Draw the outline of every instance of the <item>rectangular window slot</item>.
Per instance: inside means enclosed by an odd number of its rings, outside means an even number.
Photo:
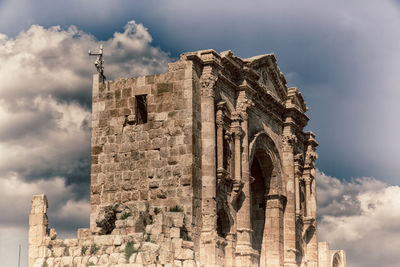
[[[147,95],[137,95],[135,96],[136,102],[136,123],[138,124],[142,124],[147,123],[147,99]]]

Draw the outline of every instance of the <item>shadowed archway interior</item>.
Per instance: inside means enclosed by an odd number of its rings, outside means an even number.
[[[260,150],[255,153],[255,156],[251,166],[251,175],[254,179],[251,185],[251,221],[253,233],[252,234],[252,245],[254,249],[261,253],[262,249],[262,245],[264,234],[264,230],[266,214],[266,196],[269,192],[272,172],[273,168],[271,159],[269,157],[265,152]]]

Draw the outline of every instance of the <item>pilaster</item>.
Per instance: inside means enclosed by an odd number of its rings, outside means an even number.
[[[216,252],[217,247],[216,240],[217,240],[216,225],[217,218],[216,211],[216,168],[217,164],[216,159],[216,138],[215,119],[214,96],[214,91],[218,76],[215,66],[215,62],[214,54],[211,52],[201,56],[209,62],[203,66],[202,74],[200,78],[201,92],[201,139],[202,155],[201,162],[202,184],[202,227],[200,241],[200,262],[206,266],[216,266],[217,257]]]
[[[237,108],[236,107],[237,113],[234,120],[233,125],[238,146],[236,147],[237,154],[240,158],[235,159],[235,164],[237,161],[237,170],[235,170],[236,176],[235,180],[241,182],[236,185],[242,187],[242,194],[244,195],[244,199],[242,205],[237,214],[237,228],[238,236],[237,234],[236,260],[239,266],[252,266],[259,256],[257,251],[252,248],[251,204],[251,189],[250,185],[252,181],[250,176],[249,155],[249,146],[248,133],[249,129],[248,120],[248,108],[252,106],[253,104],[249,96],[246,91],[252,91],[248,86],[241,88],[243,89],[239,94]],[[242,142],[240,146],[240,139],[242,136]]]
[[[262,249],[260,257],[260,267],[278,267],[283,266],[284,256],[283,252],[284,246],[284,242],[283,238],[284,234],[284,224],[283,220],[284,218],[283,214],[286,201],[286,197],[282,195],[278,194],[265,194],[266,210],[266,217],[264,229],[264,233]]]
[[[297,141],[297,138],[295,134],[294,123],[291,117],[286,117],[283,132],[283,171],[285,175],[285,182],[287,197],[287,201],[285,209],[284,218],[284,261],[283,266],[296,266],[296,208],[295,183],[294,156],[294,147]]]
[[[311,132],[306,133],[306,134],[306,157],[303,170],[303,180],[305,181],[306,191],[306,216],[304,219],[304,231],[303,236],[305,236],[306,248],[306,254],[305,256],[308,266],[313,267],[318,267],[318,244],[317,237],[316,206],[316,192],[315,171],[315,167],[314,163],[317,158],[315,150],[318,145],[315,139],[315,135]]]

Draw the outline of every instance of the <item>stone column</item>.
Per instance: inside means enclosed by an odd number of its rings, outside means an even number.
[[[238,183],[239,185],[242,180],[242,168],[241,163],[242,165],[241,158],[241,153],[242,155],[241,148],[241,143],[242,131],[240,127],[240,119],[239,115],[238,118],[235,118],[234,123],[233,129],[234,137],[234,165],[235,165],[234,170],[234,182],[237,186]]]
[[[317,155],[315,151],[317,144],[315,140],[315,135],[312,132],[306,133],[307,143],[307,147],[306,156],[303,173],[303,178],[305,182],[306,190],[306,218],[304,218],[305,233],[306,239],[306,259],[309,267],[318,267],[318,250],[316,216],[316,199],[315,172],[314,162],[317,158]]]
[[[48,206],[47,197],[44,195],[34,195],[32,201],[32,207],[31,212],[29,218],[29,267],[34,266],[35,260],[40,257],[44,257],[43,250],[46,246],[45,242],[49,232],[48,225],[47,210]]]
[[[300,193],[300,180],[301,174],[302,158],[302,154],[297,154],[295,157],[295,195],[296,213],[296,217],[300,217],[301,213]]]
[[[236,248],[237,258],[237,262],[240,262],[240,266],[246,266],[251,263],[251,259],[249,257],[249,251],[251,251],[251,233],[250,210],[250,187],[248,183],[248,176],[246,182],[244,176],[242,179],[242,165],[241,138],[243,134],[241,126],[241,117],[237,112],[233,117],[233,121],[231,126],[234,137],[234,184],[234,191],[240,194],[239,190],[242,189],[242,193],[244,196],[244,200],[240,208],[237,213],[236,220],[237,218],[237,244]],[[243,175],[248,175],[248,167],[246,174],[243,168]],[[243,188],[240,187],[243,185]]]
[[[236,182],[241,181],[240,185],[242,188],[242,192],[244,199],[240,208],[237,214],[237,241],[236,254],[238,266],[253,266],[258,259],[258,252],[252,248],[252,237],[251,214],[251,185],[252,179],[250,175],[249,148],[249,141],[248,108],[254,105],[248,94],[252,89],[245,85],[239,95],[238,100],[237,110],[241,120],[241,127],[239,127],[239,122],[237,118],[233,124],[237,127],[235,131],[235,136],[238,134],[237,140],[238,146],[237,150],[240,157],[240,140],[239,133],[243,136],[241,148],[242,148],[241,160],[238,159],[234,161],[242,164],[237,165],[235,162],[236,168],[242,167],[241,172],[241,180],[239,180],[240,169],[235,170]]]
[[[224,167],[223,166],[224,149],[223,151],[224,142],[223,139],[224,139],[223,132],[223,115],[224,117],[223,111],[221,105],[217,105],[216,119],[217,131],[217,168],[218,172],[222,172]]]
[[[217,75],[212,66],[208,65],[203,67],[203,72],[200,80],[201,86],[201,124],[202,122],[201,132],[202,156],[201,161],[202,183],[202,227],[200,241],[200,262],[206,266],[215,266],[216,262],[216,240],[217,236],[216,229],[216,222],[217,218],[216,213],[216,145],[214,99],[214,87],[217,80]]]
[[[307,245],[307,254],[308,266],[311,267],[318,267],[318,249],[317,230],[316,232],[317,226],[316,215],[314,211],[313,210],[313,204],[312,206],[313,201],[311,199],[310,204],[310,214],[312,219],[312,223],[313,233]],[[310,194],[310,199],[314,198],[315,194],[314,193],[314,189]],[[315,180],[314,178],[311,183],[310,188],[314,188]]]
[[[291,117],[287,117],[285,121],[283,133],[283,160],[283,171],[285,176],[284,183],[286,187],[287,199],[284,215],[284,252],[284,262],[283,266],[297,266],[296,261],[296,218],[295,214],[296,210],[295,197],[295,186],[294,163],[294,146],[297,141],[297,137],[295,136],[293,128],[294,126],[294,122]]]
[[[306,200],[306,217],[311,218],[311,177],[306,177],[304,178],[305,182]]]
[[[283,214],[284,208],[285,197],[279,194],[269,194],[265,196],[266,206],[266,212],[265,210],[266,217],[264,229],[264,233],[263,240],[262,249],[260,257],[260,267],[281,267],[283,264],[283,253],[282,253],[284,246],[283,240],[284,230]]]

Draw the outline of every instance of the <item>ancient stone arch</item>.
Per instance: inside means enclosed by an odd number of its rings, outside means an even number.
[[[283,175],[281,158],[279,152],[275,143],[269,136],[266,132],[262,131],[254,135],[250,143],[249,150],[249,158],[250,166],[252,166],[254,159],[259,160],[262,165],[262,167],[267,168],[269,163],[273,165],[272,173],[274,174],[273,184],[271,184],[272,188],[271,194],[279,194],[286,197]]]
[[[344,266],[342,264],[342,260],[340,254],[337,252],[333,254],[332,259],[332,267],[340,267]]]
[[[292,267],[296,266],[345,267],[346,257],[344,251],[332,251],[326,243],[318,244],[316,233],[315,159],[317,143],[313,133],[304,131],[308,118],[306,114],[307,108],[299,89],[288,86],[273,53],[242,59],[227,51],[202,50],[183,54],[177,62],[169,64],[167,73],[105,82],[101,68],[93,78],[92,141],[90,186],[90,228],[79,229],[77,239],[56,240],[55,230],[48,229],[47,200],[44,195],[35,196],[32,203],[29,236],[29,266],[54,266],[61,262],[63,266],[84,266],[91,264],[119,267],[120,259],[135,265],[245,267]],[[140,247],[140,252],[127,257],[123,250],[132,246],[133,242]],[[98,252],[85,251],[85,246],[98,247]],[[339,256],[331,257],[338,252]]]

